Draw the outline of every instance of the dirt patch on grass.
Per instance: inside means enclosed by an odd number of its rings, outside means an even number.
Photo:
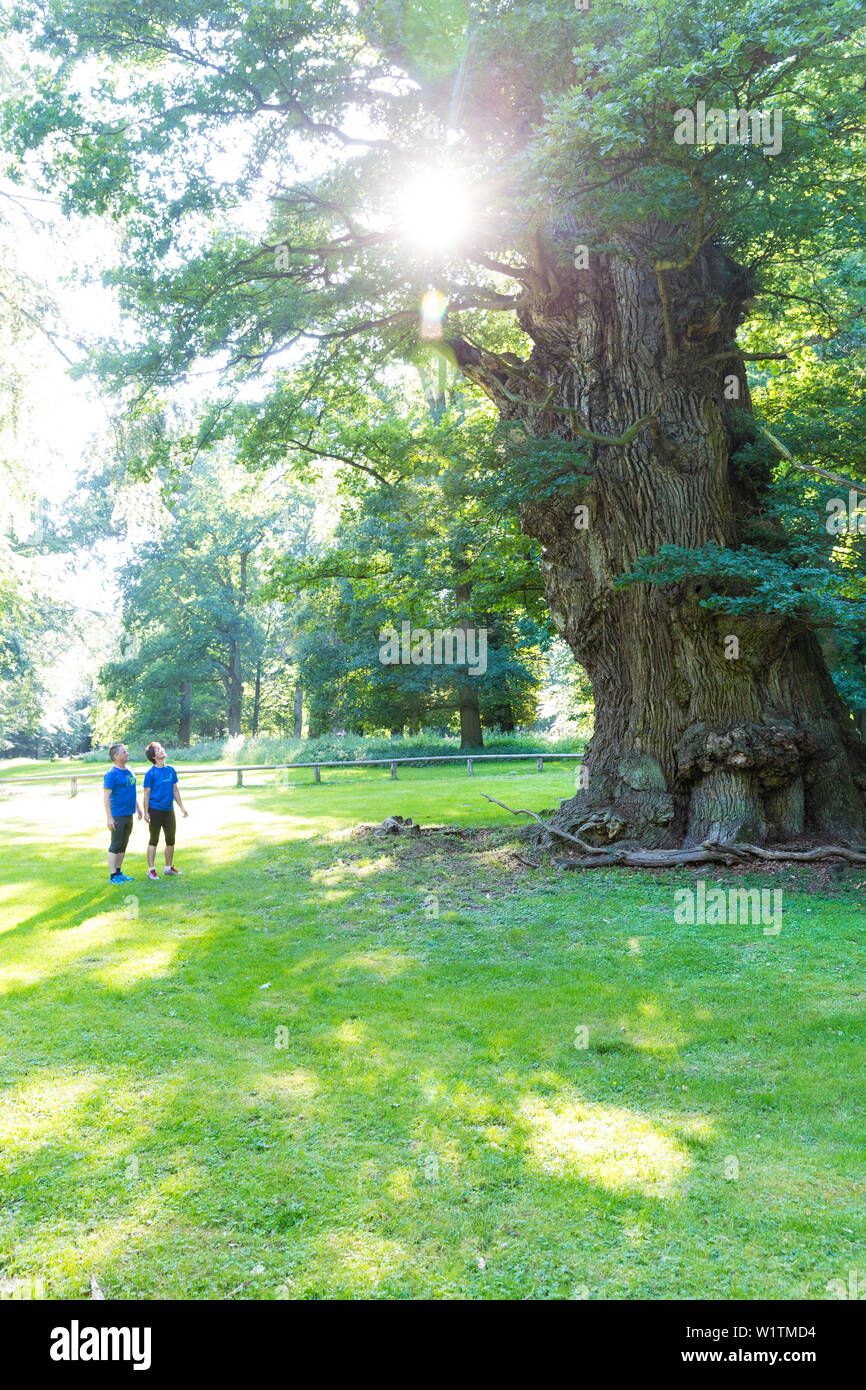
[[[388,839],[389,850],[400,857],[421,858],[440,853],[476,853],[480,849],[514,842],[514,830],[495,828],[430,827],[415,826],[417,833],[413,835],[397,835]],[[381,849],[382,841],[378,826],[362,825],[355,828],[350,837],[350,841]]]

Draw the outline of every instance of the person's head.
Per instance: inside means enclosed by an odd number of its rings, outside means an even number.
[[[117,766],[124,767],[128,760],[128,751],[126,745],[119,743],[115,743],[109,747],[109,755],[112,762]]]
[[[157,741],[152,741],[147,746],[145,750],[146,756],[151,763],[158,765],[165,761],[166,755],[165,749],[161,743]]]

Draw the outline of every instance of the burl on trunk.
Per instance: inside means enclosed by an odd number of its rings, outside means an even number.
[[[597,724],[584,764],[585,788],[563,804],[553,823],[599,844],[631,841],[646,847],[692,846],[706,841],[789,842],[809,833],[862,844],[866,806],[866,749],[830,677],[817,640],[807,623],[771,614],[734,618],[701,607],[705,581],[615,586],[641,555],[655,555],[664,543],[693,549],[711,542],[737,549],[745,521],[755,519],[770,480],[743,477],[730,466],[737,412],[751,409],[743,360],[731,347],[749,290],[745,276],[726,256],[706,243],[686,266],[644,269],[638,254],[590,258],[588,268],[567,272],[537,268],[517,316],[534,345],[528,361],[483,351],[459,339],[449,344],[462,371],[491,395],[503,419],[521,421],[535,435],[587,439],[589,480],[551,499],[527,496],[520,507],[523,528],[542,543],[546,590],[555,623],[592,680]],[[588,439],[587,431],[616,442]]]

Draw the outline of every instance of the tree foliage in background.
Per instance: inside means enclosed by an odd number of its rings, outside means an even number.
[[[173,743],[188,744],[194,736],[211,738],[293,730],[297,628],[291,603],[260,601],[267,554],[278,543],[302,555],[310,542],[314,505],[304,491],[278,478],[257,487],[222,447],[216,447],[185,468],[178,466],[165,478],[156,533],[136,545],[128,539],[128,556],[120,576],[123,611],[122,656],[102,669],[101,684],[116,737],[160,737]]]
[[[52,516],[40,485],[38,453],[35,448],[34,418],[38,411],[31,380],[40,351],[44,351],[54,311],[49,295],[21,269],[15,226],[0,215],[0,495],[3,499],[0,514],[0,756],[32,756],[87,749],[89,741],[87,693],[73,693],[61,728],[47,727],[45,708],[49,681],[54,667],[68,647],[71,606],[58,597],[41,564],[41,558],[55,549]]]
[[[426,401],[405,393],[358,394],[351,410],[328,411],[327,448],[333,458],[353,460],[341,473],[339,518],[330,547],[312,561],[273,567],[273,592],[286,595],[299,586],[313,591],[305,644],[304,684],[310,703],[311,732],[327,728],[335,701],[345,727],[353,731],[431,727],[449,728],[457,721],[463,747],[482,746],[482,726],[512,732],[517,725],[533,722],[550,632],[533,546],[520,531],[512,499],[490,484],[496,446],[494,423],[488,411],[472,408],[444,382],[441,393],[424,380],[432,394]],[[468,631],[470,653],[485,645],[485,670],[446,664],[382,662],[383,632],[402,632],[406,622],[411,630]],[[246,451],[255,454],[259,438],[254,427],[246,439]]]

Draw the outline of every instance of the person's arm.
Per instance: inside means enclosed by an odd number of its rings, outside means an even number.
[[[115,828],[115,822],[111,812],[110,801],[111,793],[109,788],[104,788],[103,797],[106,820],[108,828],[112,830]]]
[[[179,807],[182,813],[184,818],[188,818],[188,813],[183,805],[179,789],[179,785],[176,781],[173,788],[173,798]]]
[[[146,822],[150,821],[149,809],[150,791],[149,787],[145,785],[143,792],[143,815]]]

